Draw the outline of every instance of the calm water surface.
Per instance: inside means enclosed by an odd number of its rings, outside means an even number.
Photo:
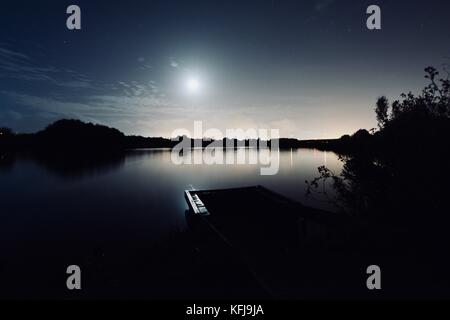
[[[0,168],[0,247],[2,254],[0,258],[0,274],[4,275],[14,270],[15,276],[21,272],[25,274],[34,269],[39,270],[39,264],[48,261],[55,261],[55,273],[59,264],[86,264],[97,255],[114,252],[118,264],[126,262],[126,253],[135,250],[147,250],[149,243],[156,241],[176,229],[185,229],[185,211],[187,207],[182,192],[192,186],[197,189],[224,188],[257,185],[262,185],[305,204],[326,209],[328,205],[305,197],[305,181],[317,176],[317,167],[324,165],[338,173],[342,166],[335,153],[306,149],[295,149],[281,152],[279,174],[271,176],[260,176],[260,165],[176,165],[172,163],[170,150],[137,150],[115,157],[93,161],[43,160],[24,158],[3,162]],[[26,282],[27,277],[19,277],[14,283]],[[260,151],[246,150],[255,153]]]

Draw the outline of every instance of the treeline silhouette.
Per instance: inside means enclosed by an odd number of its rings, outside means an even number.
[[[4,149],[13,150],[40,150],[51,151],[72,149],[73,150],[106,151],[122,150],[126,148],[147,148],[170,147],[174,144],[170,139],[160,138],[147,138],[136,136],[127,136],[117,129],[98,124],[88,123],[73,119],[61,119],[49,125],[43,130],[33,134],[14,134],[11,129],[5,128],[0,129],[0,147]]]
[[[235,139],[225,138],[221,141],[207,138],[201,139],[193,139],[186,137],[179,137],[175,140],[159,137],[128,136],[116,129],[102,125],[90,123],[86,123],[82,121],[73,119],[61,119],[49,125],[43,130],[33,134],[15,134],[10,128],[0,128],[0,148],[4,150],[14,151],[39,151],[52,152],[72,150],[88,150],[91,152],[101,152],[127,149],[148,148],[172,148],[185,138],[192,148],[197,147],[205,147],[214,142],[220,142],[222,146],[226,147],[231,146],[234,148],[241,147],[271,147],[271,141],[263,141],[259,139]],[[277,140],[280,148],[296,148],[303,147],[332,148],[337,142],[337,140],[308,140],[302,141],[295,139],[282,138]]]

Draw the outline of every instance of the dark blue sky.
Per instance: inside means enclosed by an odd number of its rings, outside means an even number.
[[[383,95],[396,99],[404,91],[417,91],[424,85],[423,70],[428,65],[440,66],[450,60],[450,32],[449,1],[356,1],[334,0],[288,1],[72,1],[2,1],[0,6],[0,126],[12,127],[15,131],[28,132],[43,128],[50,122],[63,117],[77,118],[116,127],[128,134],[159,135],[168,136],[177,128],[192,129],[194,120],[204,120],[204,128],[279,128],[283,136],[303,138],[337,137],[361,128],[375,127],[373,108],[376,97]],[[66,27],[66,7],[71,4],[80,5],[82,12],[82,31],[69,31]],[[382,30],[371,31],[366,28],[366,7],[371,4],[380,5],[382,12]],[[189,81],[197,81],[198,90],[189,90]]]

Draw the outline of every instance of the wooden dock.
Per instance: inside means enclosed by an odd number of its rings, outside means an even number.
[[[212,251],[216,249],[229,252],[226,255],[242,262],[259,285],[270,296],[282,296],[283,292],[278,291],[295,284],[292,275],[305,266],[305,261],[300,258],[305,251],[313,252],[318,247],[322,248],[336,243],[336,238],[341,236],[346,220],[338,214],[307,207],[261,186],[240,188],[212,190],[185,191],[185,198],[189,207],[187,214],[188,225],[197,237],[200,245]]]
[[[210,190],[185,190],[185,198],[189,207],[188,220],[193,223],[202,219],[226,236],[232,242],[242,231],[245,238],[249,238],[249,232],[253,237],[261,236],[266,239],[280,231],[272,241],[279,243],[280,239],[295,233],[296,237],[310,235],[314,233],[313,229],[333,229],[344,223],[345,218],[338,214],[307,207],[298,202],[285,197],[262,186],[254,186],[241,188]]]

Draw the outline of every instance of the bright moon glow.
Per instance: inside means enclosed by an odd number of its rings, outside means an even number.
[[[189,91],[190,92],[194,93],[198,92],[199,88],[200,88],[200,84],[198,80],[194,78],[190,78],[187,83],[187,87]]]

